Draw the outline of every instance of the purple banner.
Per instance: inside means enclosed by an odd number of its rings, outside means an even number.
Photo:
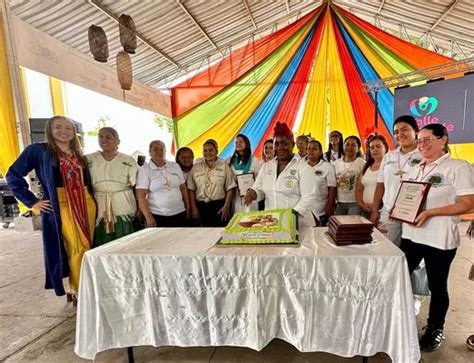
[[[450,137],[450,143],[474,143],[474,74],[470,74],[459,78],[437,81],[420,86],[403,88],[395,90],[395,104],[394,117],[396,118],[401,115],[409,114],[415,117],[420,128],[426,124],[435,123],[441,123],[448,129]]]

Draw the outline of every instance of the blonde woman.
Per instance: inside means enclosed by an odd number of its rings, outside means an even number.
[[[61,278],[69,276],[68,301],[76,302],[82,258],[85,252],[90,249],[93,237],[96,209],[87,164],[82,154],[75,126],[72,120],[63,116],[55,116],[47,121],[45,128],[46,142],[29,145],[9,169],[6,176],[7,182],[15,197],[28,207],[39,210],[41,214],[46,276],[45,288],[55,290],[56,295],[60,296],[66,294]],[[33,194],[24,178],[29,172],[34,170],[43,188],[43,196],[39,198]]]

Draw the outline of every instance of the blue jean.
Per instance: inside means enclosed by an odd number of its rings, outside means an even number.
[[[360,215],[361,210],[359,205],[356,202],[348,203],[337,202],[336,206],[335,215]]]

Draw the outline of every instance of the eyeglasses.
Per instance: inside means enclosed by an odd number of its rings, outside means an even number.
[[[418,144],[429,144],[434,140],[440,139],[442,137],[435,137],[433,138],[429,138],[417,139],[416,142]]]

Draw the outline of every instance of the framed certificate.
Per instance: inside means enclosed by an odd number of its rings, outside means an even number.
[[[240,196],[243,197],[246,195],[247,190],[251,188],[253,186],[255,179],[254,172],[250,173],[240,174],[236,176]]]
[[[414,225],[416,217],[419,215],[423,208],[431,185],[430,183],[407,181],[403,181],[400,186],[394,205],[390,213],[390,218]]]

